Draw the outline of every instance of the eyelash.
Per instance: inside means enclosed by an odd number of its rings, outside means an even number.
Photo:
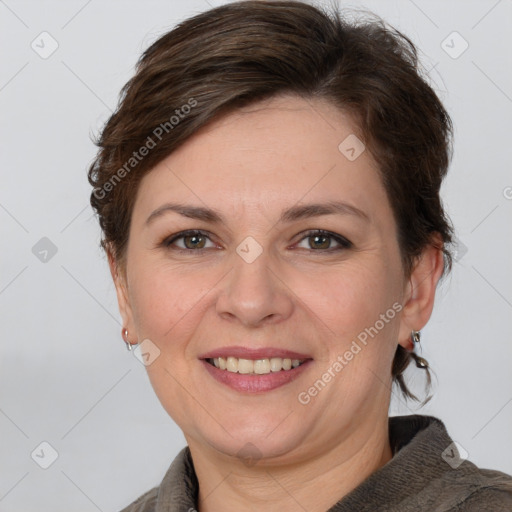
[[[306,249],[314,252],[329,253],[336,252],[352,248],[353,244],[348,240],[340,235],[323,230],[322,229],[304,231],[303,237],[296,243],[302,242],[305,239],[315,236],[330,238],[336,241],[339,245],[338,247],[325,249]],[[190,252],[201,253],[209,248],[192,249],[175,247],[171,247],[172,244],[178,240],[190,236],[200,236],[206,238],[211,241],[208,233],[201,230],[185,230],[163,240],[161,244],[163,246],[181,252]]]

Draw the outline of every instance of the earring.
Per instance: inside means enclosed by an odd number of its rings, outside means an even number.
[[[132,344],[129,342],[128,337],[128,330],[125,328],[123,328],[122,331],[122,337],[126,344],[128,350],[131,351],[132,351]]]
[[[427,369],[429,366],[428,362],[423,358],[419,356],[415,355],[414,360],[415,358],[416,366],[419,368],[423,369]],[[414,350],[414,345],[420,343],[421,336],[420,331],[412,330],[411,333],[411,340],[413,345],[413,349],[411,350]]]
[[[416,365],[418,368],[425,369],[429,368],[429,365],[427,361],[423,358],[419,356],[416,356]]]
[[[414,351],[415,347],[415,344],[420,342],[420,331],[418,331],[412,330],[407,344],[406,350],[410,352]]]

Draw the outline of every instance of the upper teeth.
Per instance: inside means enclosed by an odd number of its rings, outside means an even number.
[[[304,362],[303,360],[284,358],[276,358],[252,360],[233,357],[228,357],[226,358],[221,357],[217,358],[213,358],[213,364],[219,369],[242,374],[248,374],[252,373],[257,374],[268,374],[271,372],[277,372],[283,370],[289,370],[298,366]]]

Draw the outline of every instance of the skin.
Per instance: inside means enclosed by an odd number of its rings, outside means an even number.
[[[351,162],[338,149],[339,143],[358,129],[349,117],[322,100],[283,96],[262,102],[214,121],[198,132],[142,179],[134,206],[125,266],[119,266],[110,252],[109,261],[123,321],[132,343],[149,338],[162,352],[146,369],[153,387],[164,408],[183,431],[191,451],[200,485],[199,510],[325,511],[391,458],[387,422],[392,380],[390,369],[397,344],[409,347],[411,329],[420,330],[429,319],[443,263],[441,250],[427,246],[408,277],[404,275],[393,214],[374,160],[367,150]],[[297,380],[266,393],[239,393],[212,378],[198,358],[207,351],[231,345],[284,348],[311,355],[313,361]],[[311,387],[351,345],[352,341],[397,303],[403,307],[307,404],[300,403],[297,396]],[[325,215],[279,224],[280,211],[294,205],[341,200],[363,211],[367,219],[349,214]],[[145,224],[152,211],[171,201],[217,209],[226,219],[218,225],[168,212]],[[182,237],[168,248],[160,242],[185,229],[200,229],[210,234],[201,253]],[[339,245],[333,238],[316,242],[303,232],[320,228],[348,238],[354,246],[333,252]],[[249,235],[262,247],[263,253],[249,264],[236,253],[237,246]],[[242,458],[250,452],[255,456],[251,463]]]

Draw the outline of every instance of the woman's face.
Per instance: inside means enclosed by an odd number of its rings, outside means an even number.
[[[351,120],[328,103],[288,96],[253,105],[210,124],[153,169],[142,179],[134,207],[126,258],[126,285],[117,283],[121,310],[132,341],[137,338],[148,362],[147,369],[153,388],[165,409],[184,432],[189,443],[238,457],[269,458],[269,463],[293,461],[327,450],[349,437],[368,434],[387,415],[391,382],[390,370],[398,342],[406,344],[403,305],[409,290],[401,263],[394,217],[374,161],[358,140]],[[177,235],[186,230],[201,231],[183,236]]]

